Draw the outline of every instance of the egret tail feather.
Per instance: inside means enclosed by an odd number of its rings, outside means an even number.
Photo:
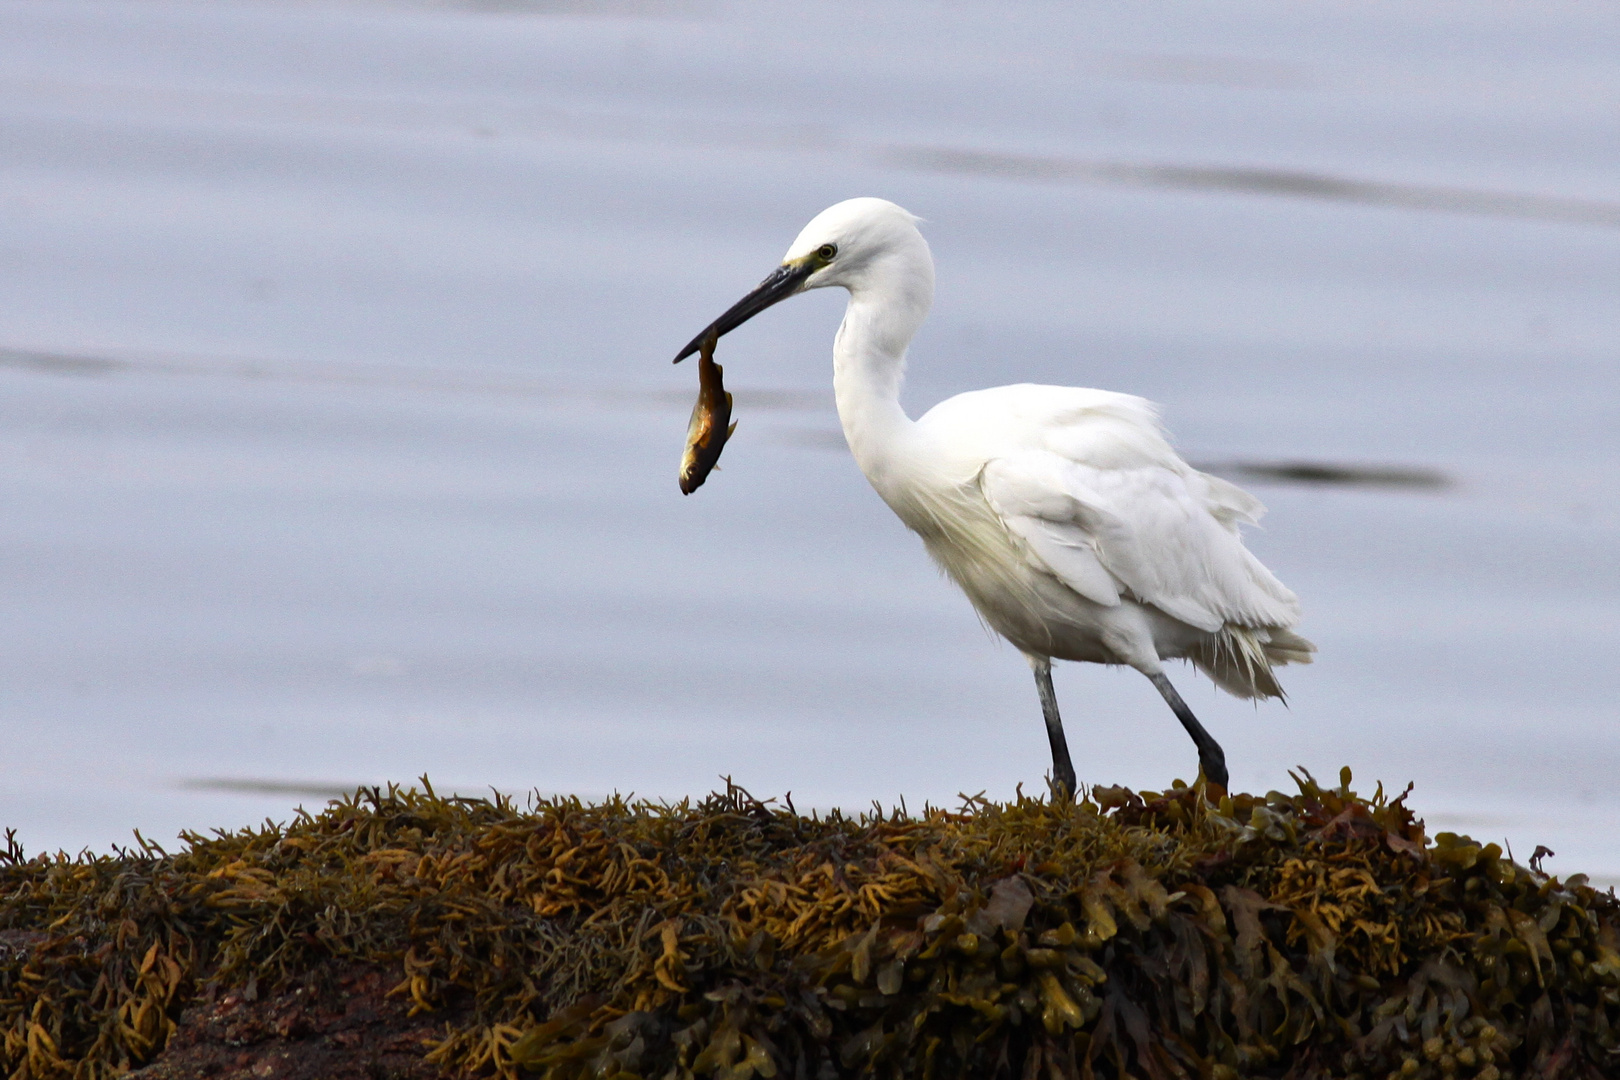
[[[1286,701],[1286,694],[1274,675],[1273,667],[1291,663],[1310,663],[1316,648],[1312,643],[1290,630],[1276,627],[1256,628],[1228,625],[1193,650],[1189,656],[1194,665],[1227,692],[1244,699],[1277,699]]]

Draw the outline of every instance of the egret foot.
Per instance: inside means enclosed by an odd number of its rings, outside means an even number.
[[[1030,656],[1029,661],[1034,672],[1048,735],[1053,761],[1053,788],[1066,801],[1073,801],[1077,792],[1077,782],[1061,721],[1051,676],[1050,658]]]
[[[1175,714],[1198,748],[1200,762],[1206,781],[1227,789],[1228,775],[1223,750],[1199,722],[1162,671],[1148,676]]]

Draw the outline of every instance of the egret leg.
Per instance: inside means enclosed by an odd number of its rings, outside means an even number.
[[[1076,777],[1063,729],[1051,676],[1050,658],[1030,656],[1029,661],[1034,672],[1052,754],[1054,786],[1065,800],[1073,800],[1077,791]]]
[[[1198,747],[1200,763],[1206,780],[1223,788],[1228,786],[1228,774],[1222,749],[1197,719],[1164,674],[1160,672],[1148,676]]]

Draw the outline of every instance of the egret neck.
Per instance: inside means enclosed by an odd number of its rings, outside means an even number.
[[[848,282],[849,302],[834,344],[834,386],[837,408],[845,436],[859,467],[886,501],[895,503],[894,473],[916,428],[899,403],[908,346],[930,310],[934,287],[934,267],[927,245],[917,235],[917,243],[881,255]]]

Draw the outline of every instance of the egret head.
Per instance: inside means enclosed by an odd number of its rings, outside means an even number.
[[[875,267],[895,257],[920,257],[928,268],[926,285],[932,294],[932,262],[916,223],[919,219],[894,203],[882,199],[865,197],[846,200],[826,209],[808,223],[790,247],[782,263],[753,290],[702,331],[675,357],[675,363],[696,352],[707,334],[724,335],[772,305],[808,289],[835,286],[856,290],[868,281]]]

